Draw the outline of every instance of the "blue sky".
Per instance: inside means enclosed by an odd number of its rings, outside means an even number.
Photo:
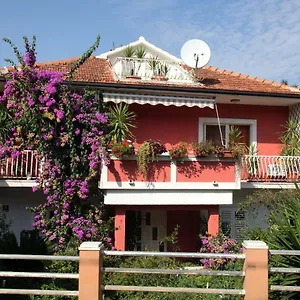
[[[117,46],[137,40],[139,36],[144,36],[148,41],[165,50],[179,57],[181,47],[187,39],[198,38],[204,40],[209,44],[212,54],[210,65],[221,68],[255,76],[279,81],[284,78],[288,80],[290,84],[300,83],[300,0],[191,0],[130,0],[53,0],[49,1],[33,0],[13,0],[1,2],[0,36],[9,38],[21,48],[23,36],[37,35],[37,49],[39,61],[49,61],[79,56],[94,42],[97,34],[101,34],[101,44],[95,54],[99,54],[107,51],[112,47],[113,43]],[[12,50],[4,42],[0,42],[0,67],[5,65],[4,58],[13,58]]]

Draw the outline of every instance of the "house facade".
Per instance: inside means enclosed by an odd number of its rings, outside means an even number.
[[[240,237],[242,224],[248,220],[244,214],[237,212],[237,205],[256,189],[269,189],[294,188],[294,181],[298,181],[298,170],[300,166],[300,157],[292,157],[280,156],[282,146],[279,139],[289,118],[300,119],[300,90],[286,85],[273,82],[211,67],[194,70],[187,68],[181,60],[151,44],[141,37],[138,41],[129,44],[132,49],[143,49],[145,53],[141,58],[125,56],[127,46],[121,47],[91,58],[75,72],[73,85],[77,88],[91,87],[98,90],[102,95],[103,101],[109,103],[127,103],[137,117],[134,132],[136,149],[146,140],[160,140],[165,146],[167,150],[179,142],[193,143],[209,140],[218,145],[228,146],[231,127],[239,128],[241,135],[240,142],[255,151],[237,159],[231,156],[216,156],[198,157],[191,151],[189,155],[178,161],[170,157],[168,151],[159,155],[155,161],[151,163],[147,176],[141,175],[138,171],[136,154],[124,159],[112,156],[110,164],[102,167],[99,188],[105,191],[105,204],[114,210],[115,230],[114,243],[118,250],[139,250],[168,251],[167,237],[178,231],[178,243],[181,251],[197,251],[200,245],[199,234],[205,230],[214,236],[220,229],[236,238]],[[0,171],[0,201],[2,208],[12,220],[13,228],[17,235],[23,229],[30,229],[34,217],[25,208],[45,200],[42,194],[32,194],[30,188],[35,184],[34,179],[39,173],[41,162],[36,159],[33,151],[26,151],[18,162],[6,160],[1,162]],[[75,60],[70,60],[39,64],[40,68],[53,71],[68,72]],[[256,218],[259,225],[264,226],[265,218],[263,213]]]

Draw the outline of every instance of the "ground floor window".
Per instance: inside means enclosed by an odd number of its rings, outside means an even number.
[[[220,209],[220,219],[221,229],[222,233],[238,240],[241,240],[243,236],[243,232],[246,224],[245,223],[245,214],[242,212],[238,211],[237,207],[223,207],[221,208]]]

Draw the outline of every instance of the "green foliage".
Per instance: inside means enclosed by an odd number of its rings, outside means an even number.
[[[163,242],[165,242],[171,245],[171,251],[174,252],[180,251],[179,240],[178,241],[179,230],[180,226],[178,225],[176,225],[176,226],[171,234],[163,239]]]
[[[18,244],[15,235],[10,232],[6,233],[2,238],[0,242],[0,253],[7,254],[23,254],[44,255],[49,254],[49,247],[39,235],[37,231],[22,231],[20,239],[20,247]],[[44,272],[46,263],[41,261],[35,261],[35,262],[23,260],[2,260],[0,263],[0,270],[3,271],[26,272]],[[0,282],[0,288],[39,289],[43,283],[44,279],[34,278],[25,278],[1,277]],[[27,300],[31,298],[29,296],[15,295],[0,295],[0,300]]]
[[[126,46],[123,51],[123,54],[124,56],[129,58],[134,57],[135,53],[135,49],[131,46]]]
[[[160,75],[164,76],[168,76],[167,75],[170,70],[170,67],[165,63],[161,63],[159,67],[160,73]]]
[[[69,290],[74,291],[78,290],[78,281],[73,279],[44,279],[40,289],[49,290]],[[45,265],[45,272],[54,273],[79,273],[78,266],[78,262],[68,261],[53,261],[50,263]],[[67,248],[63,251],[57,253],[57,255],[62,256],[78,256],[78,249],[77,244],[75,240],[69,242],[69,243]],[[33,300],[52,300],[54,296],[35,296]],[[74,299],[74,297],[62,296],[56,296],[54,300],[69,300]]]
[[[242,288],[242,278],[230,277],[224,277],[220,276],[216,277],[211,276],[177,275],[135,274],[108,273],[105,278],[104,284],[109,285],[126,285],[149,286],[178,287],[201,288],[223,288],[234,289]],[[122,300],[141,299],[172,299],[176,300],[193,299],[203,299],[214,300],[222,298],[223,299],[242,299],[242,297],[232,296],[218,295],[171,293],[159,293],[125,292],[118,291],[116,292],[105,292],[105,299],[113,300],[118,299]],[[122,268],[138,268],[161,269],[181,269],[185,267],[197,267],[197,265],[190,262],[168,258],[148,257],[140,257],[138,258],[129,258],[123,259],[120,263],[119,259],[115,264],[111,263],[109,265]],[[241,267],[232,263],[231,267],[236,270]]]
[[[211,155],[215,153],[215,147],[211,141],[204,141],[197,143],[193,143],[192,146],[194,153],[197,156],[207,156]]]
[[[120,103],[110,108],[109,115],[109,122],[110,136],[112,140],[119,143],[128,138],[133,138],[134,136],[132,132],[132,129],[136,127],[135,123],[136,117],[135,113],[131,111],[130,112],[129,106],[128,104]]]
[[[299,141],[300,139],[299,126],[298,122],[292,119],[291,119],[286,123],[285,127],[284,125],[285,130],[281,137],[280,136],[280,140],[283,144],[283,147],[281,153],[281,155],[292,156],[299,156],[300,154],[300,145]]]
[[[296,195],[290,197],[289,201],[280,204],[278,210],[272,210],[270,217],[270,225],[271,223],[270,232],[269,246],[271,249],[286,250],[300,250],[300,191],[296,190]],[[278,257],[274,257],[274,261],[277,266],[287,268],[300,268],[300,256],[280,256]],[[296,273],[297,274],[285,274],[277,279],[277,284],[279,285],[300,286],[300,274]],[[299,299],[299,293],[295,292],[290,292],[282,294],[281,299]]]
[[[9,135],[11,126],[12,126],[11,117],[9,111],[6,106],[6,103],[2,102],[0,102],[0,141],[3,141],[7,139]]]
[[[163,153],[167,151],[165,147],[160,141],[156,140],[148,140],[143,142],[140,146],[137,151],[137,159],[138,169],[141,174],[146,178],[147,175],[149,170],[149,163],[154,162],[157,156],[158,155]]]
[[[238,144],[241,140],[243,138],[241,130],[236,126],[231,126],[233,125],[229,126],[229,143],[230,145],[234,144]]]
[[[172,159],[180,159],[184,157],[188,156],[188,144],[184,142],[180,142],[174,145],[168,150],[169,154]]]
[[[140,46],[142,47],[138,47],[135,51],[135,53],[134,53],[136,58],[143,59],[146,55],[147,53],[144,47]]]

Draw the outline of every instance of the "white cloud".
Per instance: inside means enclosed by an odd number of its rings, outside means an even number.
[[[125,7],[118,7],[123,14],[127,16],[128,26],[134,28],[137,21],[143,20],[143,26],[134,30],[142,33],[149,41],[166,50],[178,56],[180,52],[181,45],[190,38],[199,38],[204,40],[211,46],[212,54],[211,65],[222,68],[273,80],[288,79],[289,83],[300,83],[300,24],[299,20],[300,12],[300,0],[294,0],[283,1],[277,0],[266,0],[236,1],[230,2],[221,0],[210,2],[201,0],[194,3],[182,2],[186,4],[180,9],[178,5],[180,1],[153,1],[149,0],[141,1],[134,0],[130,2],[130,6],[124,11]],[[173,13],[176,7],[177,14]]]

